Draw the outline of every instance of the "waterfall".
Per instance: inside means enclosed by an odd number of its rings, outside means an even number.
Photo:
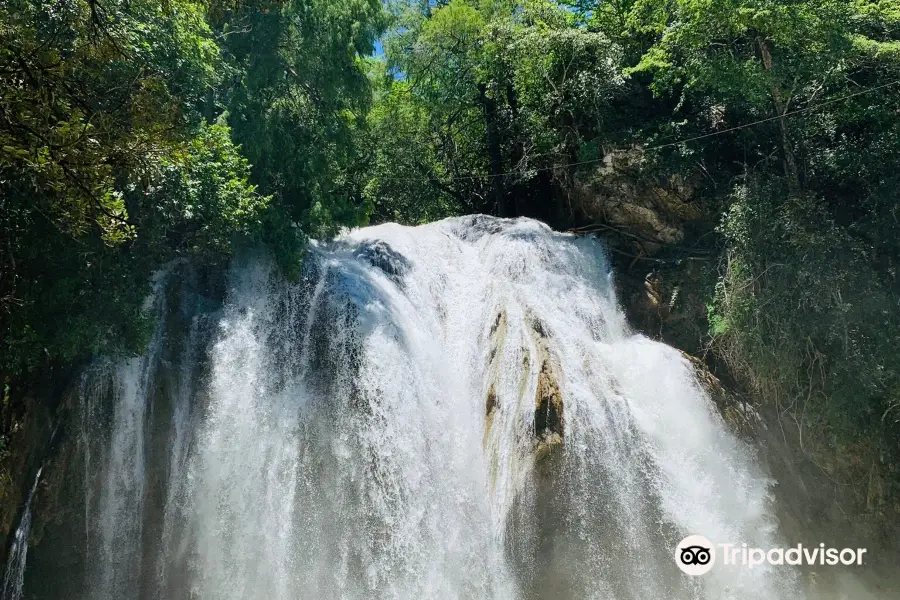
[[[7,562],[2,589],[2,600],[21,600],[23,596],[23,590],[28,544],[32,518],[31,506],[33,497],[41,477],[42,467],[36,473],[34,482],[28,494],[22,516],[14,535]]]
[[[160,324],[166,315],[165,284],[171,269],[170,265],[154,277],[152,291],[143,309],[156,323],[145,354],[119,361],[99,359],[83,375],[79,388],[81,406],[79,442],[84,457],[85,519],[84,549],[88,557],[91,598],[136,598],[140,589],[144,547],[145,505],[148,463],[145,456],[147,419],[152,410],[152,399],[159,359],[165,342],[164,329]],[[98,451],[95,437],[103,441]]]
[[[672,557],[676,543],[689,534],[765,548],[782,543],[772,511],[771,486],[752,450],[730,432],[680,352],[631,332],[619,308],[602,246],[598,241],[554,232],[539,222],[474,216],[411,228],[392,224],[354,230],[329,243],[311,243],[299,281],[286,282],[265,256],[239,256],[230,268],[224,304],[190,314],[181,339],[172,339],[163,293],[151,301],[159,320],[147,353],[91,372],[81,394],[86,458],[88,547],[93,566],[86,597],[99,600],[178,599],[495,599],[568,598],[713,600],[801,598],[797,575],[788,567],[719,567],[697,579],[680,573]],[[164,453],[152,451],[154,436],[163,436]],[[102,437],[102,449],[91,450],[90,435]],[[104,418],[97,405],[112,403]]]

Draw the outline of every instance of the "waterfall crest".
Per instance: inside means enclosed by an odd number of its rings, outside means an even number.
[[[342,598],[468,598],[769,599],[801,597],[790,569],[720,567],[700,579],[682,575],[671,556],[676,543],[688,534],[762,547],[779,545],[768,481],[748,448],[730,433],[680,352],[630,332],[616,300],[602,246],[594,240],[560,234],[537,222],[474,216],[412,228],[390,224],[353,231],[329,243],[312,243],[299,282],[284,282],[264,257],[245,256],[234,261],[223,306],[216,310],[180,307],[189,331],[177,339],[168,334],[166,292],[151,302],[160,318],[145,356],[93,368],[81,388],[86,490],[85,544],[92,563],[84,596],[101,600],[151,598],[247,599]],[[88,438],[102,429],[102,448],[93,448]]]

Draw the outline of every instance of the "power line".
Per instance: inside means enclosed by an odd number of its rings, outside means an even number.
[[[729,128],[723,130],[678,141],[645,148],[645,150],[654,150],[694,141],[754,126],[763,123],[781,119],[797,114],[814,110],[824,106],[843,101],[862,95],[869,93],[900,83],[900,79],[889,83],[859,91],[841,97],[829,99],[817,104],[792,111],[787,112],[779,116],[773,116],[750,123]]]
[[[801,113],[813,111],[828,105],[847,100],[898,84],[900,80],[896,80],[891,82],[835,98],[829,99],[816,104],[752,122],[705,134],[662,144],[642,147],[643,152],[652,151],[700,140],[748,128],[761,124],[786,118]],[[539,172],[586,165],[602,162],[604,158],[589,160],[537,168],[520,171],[512,171],[494,174],[456,176],[440,179],[440,181],[448,181],[469,180],[498,177],[502,177],[529,172]],[[406,177],[389,177],[383,179],[391,181],[429,182],[439,177],[435,176],[418,178]]]

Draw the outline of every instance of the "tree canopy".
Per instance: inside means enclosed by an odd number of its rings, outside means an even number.
[[[365,121],[370,93],[361,58],[369,53],[385,22],[378,0],[351,0],[312,2],[251,1],[225,2],[114,0],[9,0],[0,11],[0,222],[3,232],[0,318],[3,352],[0,371],[10,375],[54,360],[66,360],[104,349],[111,351],[138,349],[146,335],[139,310],[152,272],[176,257],[221,260],[238,242],[260,240],[270,243],[286,268],[296,263],[306,234],[328,234],[342,224],[361,224],[367,215],[357,130]]]

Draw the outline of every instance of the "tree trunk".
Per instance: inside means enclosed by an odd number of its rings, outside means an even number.
[[[490,186],[497,213],[500,217],[512,217],[514,212],[508,204],[504,190],[502,150],[500,144],[500,134],[497,119],[497,108],[496,101],[487,95],[487,89],[485,84],[478,85],[480,103],[482,105],[486,129],[486,142],[488,153],[490,173]]]
[[[778,117],[784,156],[784,167],[791,195],[799,195],[801,191],[799,173],[789,140],[786,124],[787,102],[781,89],[778,85],[772,83],[771,92]],[[758,44],[765,70],[770,72],[774,66],[768,42],[761,38],[757,38]]]
[[[510,109],[512,141],[510,162],[512,171],[520,171],[524,168],[525,148],[519,120],[519,105],[517,92],[512,84],[506,84],[506,98]],[[520,175],[513,179],[514,183],[509,202],[516,216],[529,214],[536,199],[527,193],[532,186],[524,184]],[[508,195],[511,190],[507,190]]]

